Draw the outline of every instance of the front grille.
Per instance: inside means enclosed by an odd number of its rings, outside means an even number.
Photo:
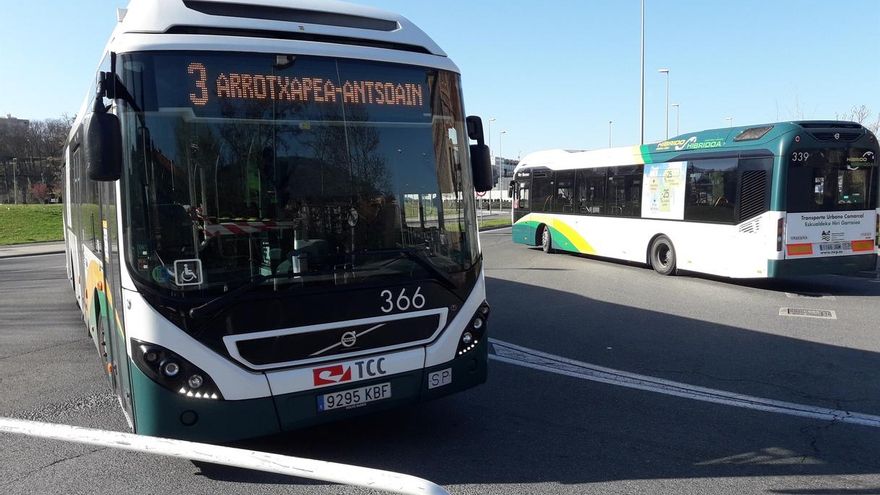
[[[231,355],[249,367],[256,369],[268,369],[308,364],[321,361],[403,348],[429,342],[445,326],[447,309],[437,309],[396,315],[385,318],[373,318],[308,327],[230,336],[224,338]]]

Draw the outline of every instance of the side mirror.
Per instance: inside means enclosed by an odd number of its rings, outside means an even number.
[[[512,198],[514,197],[516,186],[516,182],[512,179],[510,183],[509,182],[508,195],[511,199]]]
[[[491,190],[494,184],[489,147],[484,144],[470,145],[471,165],[475,192],[485,192]]]
[[[468,116],[466,119],[467,130],[468,136],[471,140],[477,141],[478,144],[484,144],[484,134],[482,122],[480,117],[476,116]]]
[[[112,114],[98,111],[94,111],[87,115],[84,121],[84,155],[89,179],[97,181],[115,181],[121,178],[122,151],[121,128],[117,116]]]
[[[468,116],[466,120],[468,136],[472,140],[477,141],[477,144],[470,146],[471,165],[475,192],[485,192],[491,190],[494,185],[494,181],[489,147],[484,143],[484,133],[481,118],[476,116]]]

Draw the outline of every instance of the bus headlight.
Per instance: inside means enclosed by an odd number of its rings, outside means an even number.
[[[137,340],[132,338],[133,360],[135,365],[152,380],[164,388],[189,398],[198,399],[223,400],[222,395],[215,383],[207,373],[177,354],[161,346]]]
[[[188,383],[189,387],[193,389],[199,389],[203,385],[204,381],[200,374],[194,374],[188,378]]]
[[[488,304],[484,302],[476,311],[469,324],[465,329],[460,339],[456,355],[461,356],[473,350],[480,342],[484,338],[486,330],[486,325],[490,310]]]
[[[161,366],[162,373],[167,377],[172,378],[178,375],[180,370],[180,366],[174,361],[165,361]]]

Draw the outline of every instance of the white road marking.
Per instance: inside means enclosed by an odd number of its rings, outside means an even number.
[[[356,466],[199,443],[77,427],[66,425],[44,423],[0,417],[0,432],[10,433],[55,440],[112,448],[129,451],[204,462],[322,481],[408,495],[450,495],[445,489],[427,480],[393,472]]]
[[[490,338],[495,353],[489,355],[492,360],[580,379],[707,402],[767,412],[880,428],[880,416],[774,400],[713,389],[607,368],[562,357],[519,346]]]

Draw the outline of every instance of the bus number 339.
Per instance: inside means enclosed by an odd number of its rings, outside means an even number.
[[[383,299],[383,303],[380,309],[384,313],[390,313],[395,310],[403,312],[411,309],[422,309],[426,303],[426,299],[421,293],[421,287],[417,287],[412,296],[407,295],[406,288],[402,289],[396,298],[391,290],[382,290],[379,296]]]

